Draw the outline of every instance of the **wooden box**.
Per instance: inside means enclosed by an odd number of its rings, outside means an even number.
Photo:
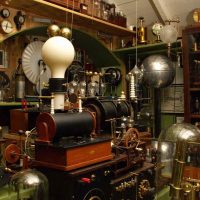
[[[87,166],[104,161],[109,160],[113,158],[113,156],[111,152],[111,143],[108,139],[107,141],[99,142],[100,143],[87,144],[83,146],[78,146],[70,148],[54,147],[56,146],[51,145],[37,144],[36,142],[35,159],[35,164],[40,166],[44,166],[49,168],[60,169],[58,170],[68,171],[76,169]]]
[[[55,4],[60,5],[67,8],[78,11],[80,10],[80,4],[79,0],[45,0],[47,1]]]
[[[26,112],[22,109],[11,109],[10,112],[10,129],[12,133],[16,133],[20,130],[24,131],[29,130],[30,130],[35,127],[36,119],[39,113],[37,112],[32,112],[30,113]]]

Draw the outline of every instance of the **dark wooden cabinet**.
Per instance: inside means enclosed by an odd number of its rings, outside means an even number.
[[[189,26],[184,29],[182,34],[183,46],[183,57],[184,77],[184,121],[190,123],[195,124],[200,123],[200,24],[196,24],[198,25]]]

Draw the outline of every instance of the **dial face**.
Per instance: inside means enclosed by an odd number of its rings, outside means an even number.
[[[20,14],[18,20],[20,24],[24,24],[25,20],[25,17],[21,15]]]
[[[193,18],[194,22],[199,23],[200,23],[200,8],[198,8],[194,10],[193,14]]]
[[[13,27],[12,23],[8,20],[3,20],[0,25],[1,25],[1,28],[4,33],[11,33],[13,31]]]
[[[152,27],[152,32],[156,35],[160,35],[160,32],[163,27],[163,25],[162,24],[157,22],[158,23],[155,23]]]
[[[10,12],[7,8],[3,8],[0,12],[1,16],[4,18],[8,18],[10,16]]]

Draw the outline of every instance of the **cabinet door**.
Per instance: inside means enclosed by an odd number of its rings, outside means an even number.
[[[185,101],[184,108],[184,114],[185,122],[192,123],[192,124],[199,123],[200,121],[200,25],[196,26],[187,27],[183,32],[183,54],[184,76],[184,97]]]

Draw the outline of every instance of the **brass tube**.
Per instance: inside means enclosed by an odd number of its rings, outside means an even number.
[[[187,141],[183,140],[178,140],[176,143],[176,149],[175,156],[173,164],[172,181],[171,185],[170,186],[170,195],[172,200],[180,200],[181,192],[179,191],[182,191],[181,186],[182,179],[183,175],[184,165],[185,167],[186,156],[188,155],[186,155],[188,147],[188,145]]]
[[[176,187],[172,184],[170,184],[170,192],[171,200],[180,200],[180,194],[182,190],[181,188]]]

